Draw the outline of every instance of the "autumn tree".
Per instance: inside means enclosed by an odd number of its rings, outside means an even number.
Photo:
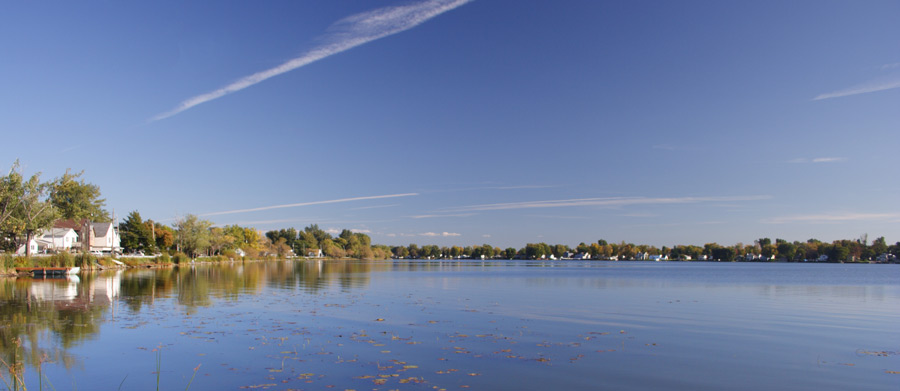
[[[212,224],[210,221],[199,219],[196,215],[188,214],[184,218],[178,219],[174,225],[176,232],[176,243],[181,251],[194,257],[200,254],[210,246],[209,237],[209,229]]]

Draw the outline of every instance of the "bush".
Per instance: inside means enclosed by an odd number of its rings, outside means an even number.
[[[172,259],[172,262],[176,264],[187,263],[189,263],[191,259],[185,254],[181,252],[177,252]]]
[[[50,267],[74,267],[76,262],[75,257],[71,254],[67,252],[61,252],[48,257],[47,258]]]
[[[96,264],[97,260],[94,256],[88,253],[81,253],[75,263],[81,268],[86,270],[89,269],[93,269],[94,265]]]
[[[158,264],[170,264],[173,262],[171,257],[168,254],[164,253],[159,256],[155,258],[154,257],[154,262]]]
[[[15,259],[12,255],[8,254],[2,254],[2,256],[0,256],[0,270],[2,270],[11,269],[15,267]]]

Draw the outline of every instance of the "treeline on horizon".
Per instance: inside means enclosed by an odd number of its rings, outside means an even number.
[[[883,236],[869,242],[866,234],[856,239],[838,240],[828,243],[813,239],[803,242],[761,238],[750,244],[723,245],[708,243],[703,246],[683,245],[657,247],[645,244],[611,243],[601,239],[591,244],[581,243],[573,248],[564,244],[530,243],[521,248],[491,246],[487,244],[468,246],[448,246],[426,245],[390,246],[373,243],[367,234],[344,229],[335,235],[312,224],[301,230],[291,228],[261,232],[254,228],[229,225],[218,227],[209,221],[190,214],[178,219],[171,226],[143,219],[138,211],[132,211],[119,226],[121,245],[125,252],[184,254],[195,257],[203,255],[233,257],[279,257],[317,255],[319,250],[328,258],[381,259],[397,258],[428,259],[495,259],[532,259],[561,258],[580,254],[579,259],[613,259],[620,260],[645,259],[651,256],[677,260],[713,260],[717,261],[762,260],[799,261],[803,260],[858,261],[891,260],[900,255],[900,242],[888,246]],[[17,160],[6,176],[0,177],[0,250],[11,252],[60,220],[76,220],[87,219],[94,222],[107,222],[111,220],[98,187],[81,179],[82,173],[73,173],[68,170],[60,177],[47,181],[40,181],[40,173],[24,178]]]
[[[497,247],[487,244],[471,246],[444,246],[411,244],[407,246],[372,246],[382,253],[389,248],[391,258],[430,259],[541,259],[570,257],[581,254],[579,258],[598,260],[611,259],[622,260],[647,259],[652,255],[674,260],[708,260],[729,262],[743,260],[782,261],[821,260],[826,255],[828,261],[873,261],[882,255],[900,256],[900,241],[889,247],[884,237],[879,237],[869,243],[866,234],[857,239],[849,240],[838,240],[828,243],[815,239],[804,242],[791,242],[781,239],[760,238],[751,244],[738,243],[729,247],[710,242],[703,246],[689,245],[664,246],[660,248],[650,245],[621,242],[611,243],[601,239],[591,244],[581,243],[573,248],[565,244],[529,243],[519,249]],[[326,256],[363,258],[351,243],[343,239],[355,236],[365,237],[368,241],[368,235],[343,230],[339,237],[333,238],[314,224],[299,231],[293,228],[269,231],[265,235],[268,239],[280,241],[293,248],[321,248]],[[340,244],[351,244],[342,252]]]

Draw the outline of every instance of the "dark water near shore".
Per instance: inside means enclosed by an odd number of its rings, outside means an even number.
[[[314,390],[468,389],[669,390],[900,390],[900,265],[837,265],[596,262],[327,262],[250,263],[151,270],[112,271],[82,275],[76,280],[0,279],[0,377],[0,391],[12,385],[9,366],[17,367],[29,389],[38,389],[39,374],[57,390],[147,390],[156,388],[158,359],[160,389],[218,390],[223,389]]]

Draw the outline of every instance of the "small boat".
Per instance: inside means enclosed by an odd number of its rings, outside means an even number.
[[[15,270],[20,273],[25,272],[31,272],[35,276],[60,276],[77,274],[80,270],[80,267],[20,267]]]

